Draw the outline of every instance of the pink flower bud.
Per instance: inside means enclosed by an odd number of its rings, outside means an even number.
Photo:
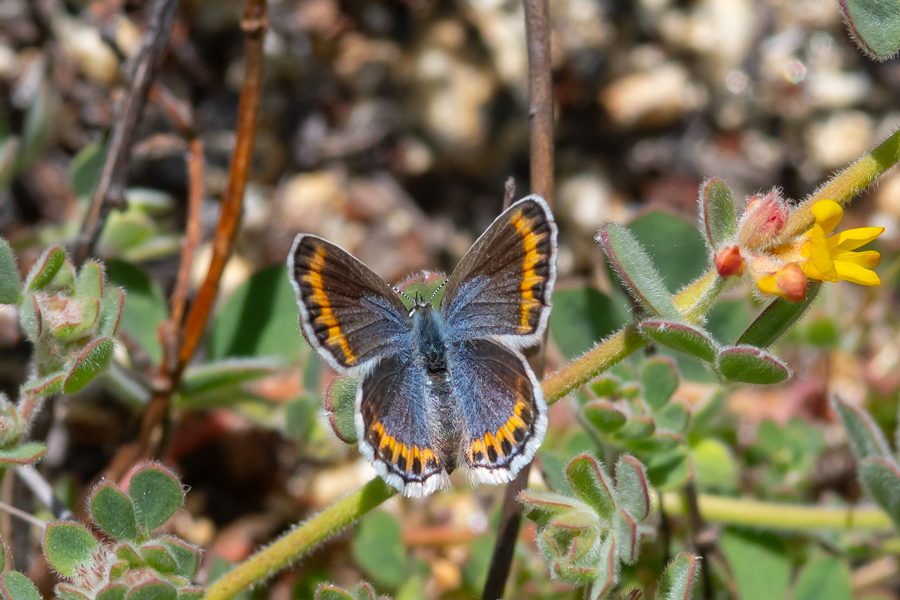
[[[749,202],[741,218],[739,229],[739,241],[740,245],[749,249],[764,249],[776,243],[779,234],[786,224],[789,214],[788,206],[777,190],[773,190],[762,196],[756,195]]]

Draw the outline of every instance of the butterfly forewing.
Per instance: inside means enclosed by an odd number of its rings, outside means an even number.
[[[289,271],[297,296],[305,338],[338,371],[359,369],[376,359],[396,352],[398,342],[409,338],[411,331],[406,309],[391,287],[360,261],[339,247],[316,236],[301,234],[295,240],[289,259]]]
[[[415,497],[427,495],[442,485],[444,474],[441,453],[433,438],[429,425],[425,376],[415,363],[410,350],[382,359],[369,374],[364,377],[357,391],[356,429],[360,437],[360,449],[386,481],[407,496]]]
[[[458,398],[463,419],[463,452],[472,478],[481,483],[501,483],[511,480],[526,463],[530,462],[545,433],[547,425],[547,410],[538,381],[521,354],[496,340],[473,338],[448,345],[448,361],[455,393]]]
[[[441,303],[441,308],[452,335],[469,338],[493,336],[504,336],[517,346],[537,342],[546,325],[551,305],[551,296],[556,276],[557,228],[546,202],[538,196],[529,196],[517,202],[499,216],[464,256],[448,281]]]

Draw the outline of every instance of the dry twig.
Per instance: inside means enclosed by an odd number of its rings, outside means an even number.
[[[553,164],[554,154],[552,80],[550,57],[550,20],[548,0],[524,0],[529,66],[529,80],[531,131],[530,166],[530,180],[531,192],[540,195],[552,206],[552,198],[554,175]],[[524,467],[506,489],[497,539],[482,596],[483,600],[495,600],[502,597],[510,569],[514,550],[521,524],[522,514],[518,495],[526,486],[530,470],[530,464]],[[544,344],[542,343],[530,361],[538,377],[542,377],[544,365]]]
[[[149,25],[141,50],[135,60],[127,81],[127,88],[111,133],[106,157],[94,195],[75,247],[74,259],[80,265],[92,254],[106,216],[114,208],[125,209],[124,191],[131,160],[131,153],[135,131],[142,116],[152,84],[161,67],[180,0],[157,0],[153,5]]]

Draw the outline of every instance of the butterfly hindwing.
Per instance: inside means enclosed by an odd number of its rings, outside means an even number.
[[[499,341],[490,339],[471,339],[448,344],[448,359],[454,391],[458,398],[463,419],[463,453],[472,478],[478,482],[495,484],[510,481],[524,465],[531,461],[543,438],[547,425],[547,409],[539,383],[522,355]]]
[[[510,343],[520,346],[537,342],[544,331],[550,312],[552,291],[556,276],[557,228],[546,202],[538,196],[529,196],[515,203],[498,217],[465,255],[451,275],[441,301],[441,309],[452,335],[471,338],[503,335]]]
[[[304,335],[309,343],[337,370],[342,372],[363,369],[372,361],[396,351],[398,342],[409,338],[411,331],[406,309],[391,287],[360,261],[339,247],[317,236],[301,234],[295,240],[288,262],[289,272],[297,295]]]
[[[356,425],[361,453],[371,462],[383,479],[406,496],[417,497],[429,494],[442,485],[445,477],[441,454],[435,443],[429,425],[425,377],[408,350],[383,359],[362,380],[357,390],[356,403]]]

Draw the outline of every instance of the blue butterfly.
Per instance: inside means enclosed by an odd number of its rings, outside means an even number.
[[[408,497],[422,497],[447,484],[449,474],[464,462],[473,482],[497,484],[510,481],[534,457],[547,428],[547,409],[540,384],[520,350],[541,341],[551,310],[551,297],[556,277],[557,227],[546,201],[534,195],[519,200],[502,213],[472,246],[446,282],[439,307],[420,298],[410,299],[413,308],[407,309],[396,291],[347,251],[315,235],[297,235],[287,262],[297,296],[303,332],[308,342],[338,372],[359,377],[355,406],[355,422],[360,450],[384,480]]]

